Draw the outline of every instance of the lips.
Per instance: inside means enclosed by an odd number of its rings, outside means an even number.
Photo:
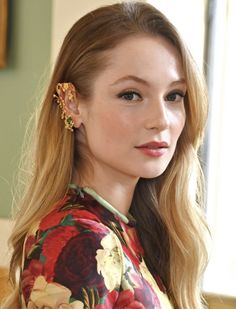
[[[140,152],[146,156],[151,157],[160,157],[164,155],[167,151],[169,146],[167,142],[163,141],[158,142],[154,141],[153,141],[146,143],[136,147],[134,147],[140,151]]]
[[[164,141],[158,142],[152,141],[136,147],[137,148],[143,148],[154,149],[167,148],[169,147],[168,143]]]

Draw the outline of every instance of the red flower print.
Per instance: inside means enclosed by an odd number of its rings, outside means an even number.
[[[45,217],[44,218],[41,222],[39,228],[40,231],[45,231],[60,224],[68,215],[72,216],[74,221],[76,221],[82,218],[90,219],[94,221],[99,221],[98,217],[92,213],[87,210],[81,209],[76,209],[76,204],[73,209],[73,204],[71,204],[71,208],[66,209],[62,211],[55,209]],[[60,207],[62,206],[60,203]]]
[[[118,299],[119,293],[115,290],[111,291],[113,292],[108,293],[106,297],[105,302],[104,304],[100,304],[94,307],[94,309],[109,309],[114,307],[112,306],[116,303],[117,297]]]
[[[34,244],[35,246],[36,241],[35,237],[31,235],[29,236],[28,237],[25,243],[25,256],[27,257],[30,251],[33,246]]]
[[[129,290],[125,290],[125,291],[120,292],[118,299],[114,307],[112,308],[119,309],[145,309],[146,307],[140,302],[136,300],[135,300],[133,292]]]
[[[108,223],[112,222],[116,221],[114,214],[110,212],[110,211],[103,207],[101,207],[101,205],[88,194],[85,194],[83,201],[88,209],[104,222],[106,222],[106,224],[110,224]]]
[[[129,290],[122,291],[118,293],[118,292],[114,290],[110,293],[108,295],[106,299],[104,304],[97,305],[94,309],[108,309],[112,308],[117,309],[145,309],[145,308],[142,303],[134,299],[134,294]],[[117,302],[116,300],[117,298]]]
[[[48,281],[52,281],[54,276],[54,268],[59,255],[60,254],[62,250],[70,239],[75,236],[78,235],[79,232],[76,226],[60,226],[49,232],[44,241],[42,247],[42,256],[45,257],[44,268],[44,272],[45,276]]]
[[[54,208],[48,215],[43,218],[39,226],[39,230],[42,231],[44,231],[55,226],[59,225],[62,220],[63,219],[69,214],[75,213],[79,212],[79,209],[77,209],[73,208],[66,211],[60,211],[59,207],[60,208],[70,201],[70,196],[65,196],[65,197],[56,204],[55,204]]]
[[[159,276],[152,277],[145,264],[143,257],[144,251],[141,246],[134,224],[125,224],[115,215],[103,207],[89,194],[80,195],[76,190],[71,190],[66,196],[55,204],[52,212],[42,219],[38,231],[36,227],[32,230],[33,236],[29,235],[25,243],[25,257],[24,266],[20,280],[20,285],[27,307],[42,307],[58,308],[57,302],[65,293],[66,298],[59,302],[59,307],[72,308],[83,308],[108,309],[112,308],[119,309],[146,309],[161,308],[158,291],[155,281],[162,286]],[[118,237],[119,245],[110,241],[111,231]]]
[[[83,232],[69,240],[57,260],[54,271],[55,271],[55,276],[54,280],[59,283],[69,288],[72,293],[72,297],[79,299],[83,299],[83,295],[82,290],[83,287],[92,288],[96,288],[98,292],[100,297],[101,297],[107,293],[107,290],[104,284],[104,280],[102,276],[97,273],[97,262],[95,258],[97,249],[102,249],[100,242],[104,236],[104,234],[95,233],[90,231],[91,232]]]
[[[31,291],[34,284],[35,279],[40,275],[42,274],[43,269],[43,265],[37,260],[31,260],[29,266],[28,264],[28,268],[23,271],[21,277],[21,284],[22,292],[27,303],[30,296]]]
[[[93,232],[95,233],[106,234],[109,232],[109,229],[105,226],[99,222],[96,222],[94,219],[90,218],[86,218],[82,217],[84,218],[75,218],[75,220],[76,224],[84,229],[88,229]]]

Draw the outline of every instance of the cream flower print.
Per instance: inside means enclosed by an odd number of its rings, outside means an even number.
[[[123,290],[129,290],[133,293],[134,293],[134,289],[138,288],[142,288],[140,284],[140,280],[139,276],[136,272],[133,265],[130,261],[131,260],[127,259],[124,255],[124,267],[125,271],[123,274],[121,282],[121,286]]]
[[[116,236],[112,233],[111,233],[107,235],[101,240],[101,245],[104,249],[98,249],[96,253],[97,267],[97,272],[103,276],[105,285],[108,290],[111,291],[115,289],[120,287],[121,280],[122,274],[122,264],[120,252],[117,243]]]
[[[35,281],[30,297],[30,299],[28,304],[27,309],[45,309],[43,308],[52,309],[83,309],[84,307],[83,303],[79,301],[76,301],[69,304],[69,299],[71,295],[71,291],[67,288],[57,283],[48,283],[43,276],[39,276]]]

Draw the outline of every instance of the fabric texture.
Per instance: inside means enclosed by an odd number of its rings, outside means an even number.
[[[131,218],[125,222],[120,216],[107,209],[92,196],[75,186],[68,190],[67,195],[55,205],[53,209],[32,231],[27,237],[24,246],[24,255],[20,283],[22,303],[22,307],[31,309],[35,308],[86,309],[92,308],[101,309],[113,308],[154,309],[169,309],[173,308],[159,277],[154,278],[146,267],[144,260],[144,251],[138,239],[135,227],[135,220]]]

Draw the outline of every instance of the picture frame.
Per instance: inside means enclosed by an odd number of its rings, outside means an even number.
[[[7,38],[7,29],[8,11],[8,0],[0,0],[0,68],[3,68],[6,64],[6,56]]]

